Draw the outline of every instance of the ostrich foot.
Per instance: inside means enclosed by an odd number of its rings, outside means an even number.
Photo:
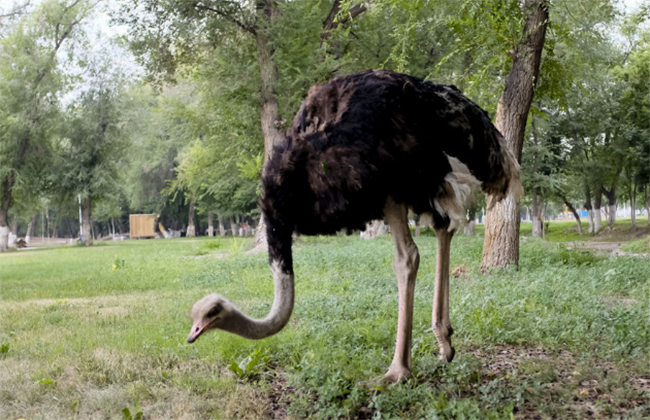
[[[444,364],[452,362],[453,359],[455,355],[455,348],[449,343],[450,344],[441,345],[440,347],[440,351],[439,360]]]
[[[452,361],[455,355],[455,350],[451,343],[451,337],[453,333],[453,328],[450,326],[439,326],[434,323],[433,331],[436,338],[439,344],[439,359],[443,364],[448,363]]]
[[[412,375],[410,369],[404,366],[396,365],[391,365],[387,373],[383,376],[383,380],[387,382],[393,383],[397,383],[402,382],[409,379]]]

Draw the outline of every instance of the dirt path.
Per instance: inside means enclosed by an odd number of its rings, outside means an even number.
[[[566,244],[569,249],[576,249],[591,250],[599,254],[607,256],[622,256],[622,255],[638,257],[650,257],[650,254],[640,254],[625,252],[619,248],[627,242],[613,242],[591,241],[577,241],[575,242],[567,242]]]

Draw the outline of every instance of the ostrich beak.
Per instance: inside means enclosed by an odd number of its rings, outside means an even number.
[[[192,329],[187,339],[188,344],[189,343],[193,343],[203,332],[207,329],[203,326],[199,324],[195,324],[192,328]]]

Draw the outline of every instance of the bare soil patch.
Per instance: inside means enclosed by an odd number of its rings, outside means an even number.
[[[644,409],[650,400],[650,374],[643,376],[629,374],[613,363],[594,359],[583,359],[568,351],[550,352],[540,348],[534,348],[507,346],[496,346],[491,350],[478,349],[469,352],[483,361],[483,370],[487,375],[481,380],[484,385],[495,379],[507,385],[511,377],[530,382],[539,381],[541,389],[526,388],[526,390],[551,406],[560,401],[568,400],[564,408],[570,410],[561,418],[570,418],[615,417],[624,415],[635,409]],[[518,409],[516,419],[541,419],[538,402],[532,404],[532,399]]]
[[[215,253],[200,255],[194,256],[193,258],[197,259],[201,259],[209,257],[217,259],[221,259],[229,256],[231,254],[229,253],[223,252],[221,253]]]

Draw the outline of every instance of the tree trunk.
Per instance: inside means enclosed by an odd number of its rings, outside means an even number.
[[[195,202],[196,201],[192,198],[190,201],[187,232],[186,233],[186,237],[194,237],[196,236],[194,220]]]
[[[588,233],[594,233],[594,215],[593,208],[591,202],[591,194],[586,178],[585,179],[584,185],[585,189],[585,202],[584,206],[588,213],[588,223],[589,225],[588,229]]]
[[[0,251],[6,251],[8,247],[9,232],[8,219],[8,213],[12,197],[12,189],[15,181],[14,176],[14,171],[9,170],[3,181],[3,187],[2,189],[3,193],[0,205]],[[20,151],[23,147],[23,142],[25,150],[27,146],[27,138],[24,142],[21,141],[18,158],[22,161],[22,157]],[[24,155],[24,149],[23,151],[23,157]]]
[[[650,195],[648,192],[649,188],[650,189],[646,184],[645,191],[645,211],[648,216],[648,227],[650,227]]]
[[[83,241],[84,245],[89,246],[93,244],[91,225],[91,220],[92,200],[89,196],[82,201],[82,217],[83,237]]]
[[[596,195],[594,199],[594,219],[595,217],[594,226],[594,234],[599,233],[602,227],[602,215],[601,211],[602,201],[602,192],[599,186],[596,190]]]
[[[117,223],[118,227],[118,231],[120,235],[123,235],[124,231],[124,228],[120,219],[122,217],[118,218]]]
[[[32,236],[34,235],[34,231],[37,215],[33,215],[28,224],[25,239],[26,243],[29,244]]]
[[[617,204],[609,204],[608,209],[609,207],[608,227],[612,228],[615,224],[616,220],[616,216]]]
[[[237,236],[237,224],[233,216],[230,216],[230,225],[233,238]]]
[[[572,204],[566,197],[562,196],[561,198],[563,199],[564,203],[573,214],[577,222],[579,234],[583,237],[584,233],[580,217],[576,209]]]
[[[636,183],[634,183],[633,186],[630,196],[631,214],[631,228],[633,231],[636,230],[636,216],[635,212],[636,204]]]
[[[209,211],[208,214],[208,235],[209,237],[213,237],[214,235],[213,216],[213,215],[212,211]]]
[[[223,221],[223,217],[220,215],[218,215],[218,219],[219,231],[220,236],[223,237],[227,234],[226,233],[225,227]]]
[[[540,210],[540,203],[538,203],[539,190],[539,186],[534,186],[532,194],[533,218],[532,219],[533,226],[532,227],[532,237],[543,237],[543,227],[541,219],[539,216]],[[537,173],[539,165],[539,156],[537,147],[539,144],[536,123],[536,117],[532,116],[531,122],[532,128],[532,135],[535,147],[533,159],[533,166],[532,170],[533,174]]]
[[[115,226],[114,217],[111,217],[112,233],[112,239],[115,240]]]
[[[259,28],[255,34],[258,53],[258,62],[261,78],[261,124],[264,137],[264,161],[265,167],[272,155],[274,146],[280,143],[284,137],[284,122],[279,113],[279,106],[275,90],[278,80],[278,69],[272,58],[275,49],[270,43],[264,28]],[[269,26],[280,13],[274,0],[256,0],[256,8],[262,12]],[[266,249],[267,244],[266,233],[266,223],[261,216],[254,244],[255,248]]]
[[[420,220],[420,216],[421,215],[417,214],[415,216],[415,235],[416,237],[420,237],[421,233]]]
[[[614,226],[616,219],[616,211],[617,205],[616,190],[616,186],[614,183],[609,191],[603,188],[603,191],[608,200],[608,228],[612,228]]]
[[[258,28],[255,32],[261,78],[261,123],[264,136],[264,165],[272,157],[273,147],[281,142],[285,136],[284,121],[279,112],[279,107],[275,91],[278,80],[278,69],[272,58],[275,49],[270,43],[264,28]],[[342,19],[335,19],[340,9],[340,0],[336,0],[328,16],[323,23],[323,39],[327,38],[328,32],[341,24],[365,11],[366,7],[362,4],[353,6],[346,17]],[[262,12],[268,26],[281,14],[276,5],[276,0],[256,0],[256,9]],[[267,245],[266,234],[266,223],[262,215],[257,227],[254,243],[255,248],[265,250]]]
[[[514,62],[505,82],[504,90],[497,106],[495,125],[505,137],[507,145],[520,162],[527,119],[534,93],[535,84],[538,76],[548,19],[548,5],[546,0],[524,0],[523,5],[526,15],[523,37],[516,51],[510,51]],[[498,203],[493,196],[488,196],[488,212],[486,216],[484,244],[481,267],[482,272],[488,272],[495,267],[504,267],[511,264],[518,264],[519,256],[519,237],[520,219],[518,198],[509,193],[506,198]]]
[[[533,223],[532,230],[532,237],[543,237],[543,227],[542,214],[543,200],[538,192],[539,188],[534,186],[532,196],[533,213],[532,222]]]

